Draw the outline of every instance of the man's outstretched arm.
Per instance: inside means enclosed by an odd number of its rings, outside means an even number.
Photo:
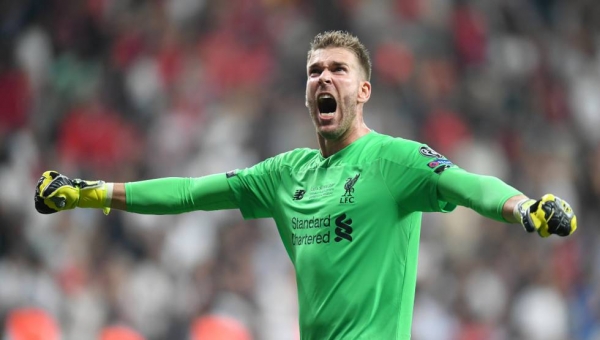
[[[198,210],[217,210],[237,208],[233,195],[224,173],[195,178],[164,178],[128,183],[106,183],[102,181],[87,181],[76,179],[71,179],[55,171],[46,171],[37,183],[35,197],[35,206],[38,212],[48,214],[77,207],[84,208],[101,208],[107,214],[111,208],[145,214],[175,214]]]
[[[577,228],[577,220],[569,204],[551,194],[545,195],[539,200],[530,199],[514,188],[495,177],[473,174],[463,170],[454,170],[441,172],[438,184],[438,193],[441,199],[448,202],[470,208],[484,216],[500,221],[512,223],[520,223],[526,231],[531,232],[537,231],[540,236],[545,237],[554,234],[565,236],[572,234]]]
[[[110,201],[110,208],[121,210],[127,210],[126,195],[125,184],[123,183],[114,183],[112,197]]]

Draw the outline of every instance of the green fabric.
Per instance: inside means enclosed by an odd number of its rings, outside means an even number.
[[[226,175],[222,173],[198,178],[163,178],[129,183],[125,183],[127,211],[145,214],[176,214],[199,210],[209,211],[213,210],[232,209],[237,207],[226,179]]]
[[[438,187],[439,195],[442,199],[452,203],[470,208],[484,216],[502,222],[507,222],[503,216],[502,211],[505,202],[512,197],[522,193],[495,177],[478,175],[467,172],[461,169],[456,170],[443,172],[440,177]]]
[[[244,218],[273,217],[287,252],[295,267],[298,291],[300,332],[302,340],[323,339],[409,339],[413,311],[422,211],[451,211],[455,206],[442,200],[438,195],[438,183],[440,176],[434,172],[439,163],[453,165],[422,144],[371,132],[329,158],[323,158],[318,150],[298,149],[271,158],[250,168],[238,171],[228,180]]]

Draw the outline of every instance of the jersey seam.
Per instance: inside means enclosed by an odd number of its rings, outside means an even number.
[[[290,170],[294,168],[287,164],[282,164],[279,169],[281,171],[275,171],[270,169],[265,171],[261,174],[251,174],[248,176],[257,176],[266,175],[270,176],[274,173],[277,173],[277,177],[278,181],[273,187],[276,189],[281,186],[281,176],[279,173],[285,168]],[[273,192],[270,198],[270,204],[267,204],[268,208],[268,212],[269,212],[271,216],[274,216],[275,198],[275,193]],[[256,216],[253,212],[251,218],[256,218]],[[247,186],[246,182],[244,180],[244,185]],[[250,213],[255,209],[251,209]],[[255,192],[252,189],[253,194]],[[248,189],[252,190],[250,189],[248,186]],[[240,210],[242,210],[241,208],[240,206]],[[241,196],[240,199],[241,202]]]
[[[438,177],[434,182],[433,195],[429,195],[430,199],[429,202],[430,206],[433,212],[441,212],[442,210],[437,203],[438,199],[437,188],[439,180],[439,174]],[[431,176],[436,176],[437,174],[428,172],[430,171],[424,169],[399,163],[387,158],[380,157],[381,160],[387,161],[405,169],[416,170],[420,172],[424,172]],[[389,193],[391,194],[397,206],[405,212],[411,212],[401,207],[400,203],[398,202],[388,186],[388,183],[384,180],[384,184]],[[380,175],[384,178],[382,171],[380,166]]]
[[[407,279],[406,271],[407,265],[406,261],[404,261],[403,270],[404,274],[402,277],[402,281],[400,285],[400,291],[398,304],[399,306],[399,311],[398,315],[401,316],[403,315],[403,306],[402,302],[403,298],[403,294],[405,290],[405,287]],[[407,245],[411,244],[410,243],[414,221],[415,220],[411,219],[409,231],[410,230],[412,231],[407,236]],[[402,328],[398,322],[397,326],[396,335],[396,340],[399,340],[401,335],[400,331]],[[412,319],[411,322],[412,324]]]

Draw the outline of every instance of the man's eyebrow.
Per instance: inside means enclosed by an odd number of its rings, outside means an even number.
[[[323,67],[323,62],[316,62],[312,64],[311,64],[307,67],[309,70],[315,68],[319,68]],[[349,64],[345,62],[342,62],[334,61],[330,63],[332,67],[333,66],[343,66],[348,67]]]
[[[348,63],[343,62],[339,62],[335,61],[331,63],[334,66],[346,66],[347,68],[348,64]]]
[[[311,64],[306,68],[311,69],[318,67],[322,67],[321,65],[323,64],[320,62],[316,62],[312,64]]]

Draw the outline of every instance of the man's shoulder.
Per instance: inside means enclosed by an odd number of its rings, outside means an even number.
[[[297,148],[277,155],[272,158],[277,161],[280,166],[293,167],[291,168],[297,167],[313,160],[319,155],[319,151],[315,149],[307,148]]]
[[[436,151],[426,144],[418,141],[396,137],[387,136],[388,138],[383,139],[379,149],[378,158],[403,167],[408,167],[418,169],[432,170],[440,165],[453,166],[453,164],[444,156]]]
[[[421,147],[426,146],[423,143],[413,140],[382,134],[377,134],[373,141],[373,145],[376,146],[379,151],[378,153],[383,157],[389,156],[393,157],[397,157],[400,155],[410,155],[418,152]]]

